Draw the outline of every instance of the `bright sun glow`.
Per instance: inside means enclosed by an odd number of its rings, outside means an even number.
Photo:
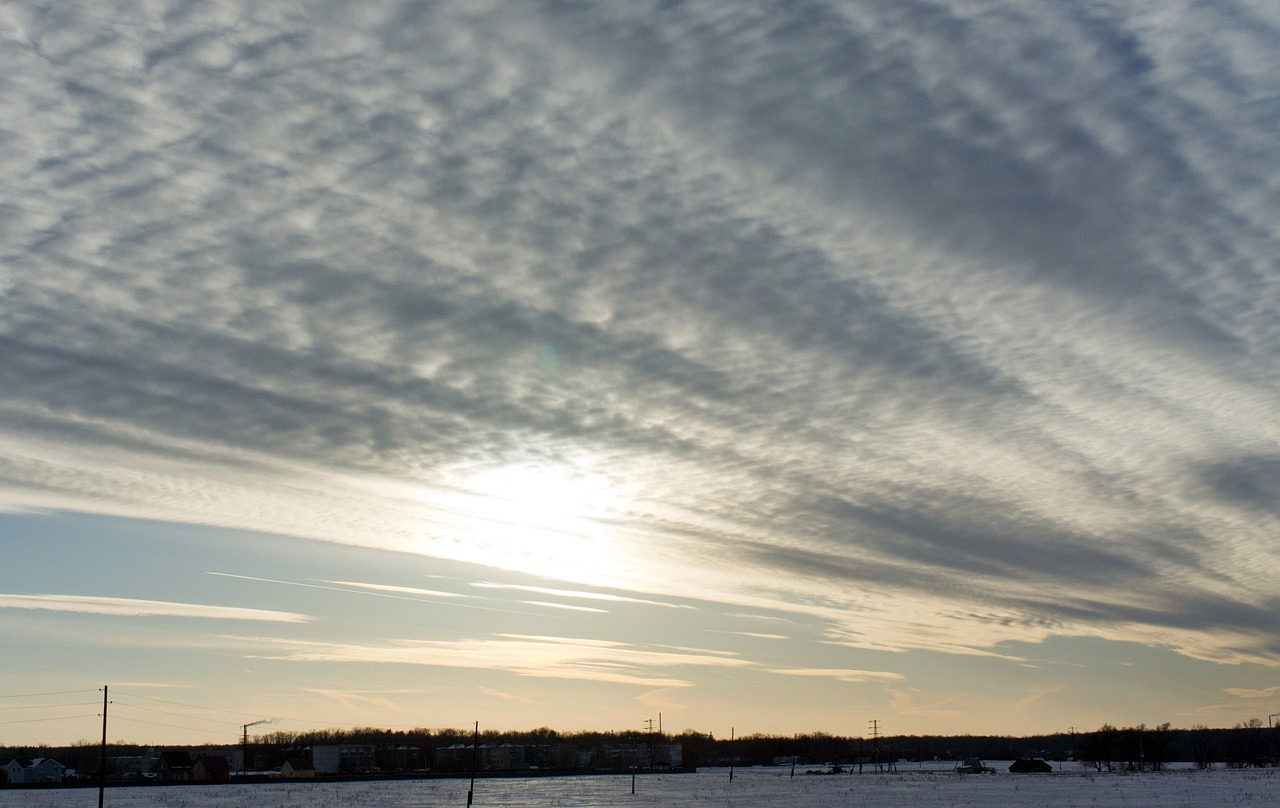
[[[513,465],[487,469],[469,476],[459,484],[460,492],[449,499],[456,532],[454,539],[471,550],[472,560],[495,566],[518,569],[543,576],[603,586],[618,575],[621,554],[609,518],[619,512],[623,503],[617,489],[601,476],[572,467],[556,465]]]

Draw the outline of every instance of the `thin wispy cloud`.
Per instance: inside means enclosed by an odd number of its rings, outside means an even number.
[[[695,609],[696,607],[689,604],[680,604],[608,593],[574,590],[517,584],[502,584],[490,582],[472,582],[470,586],[483,589],[495,589],[551,595],[568,598],[582,599],[635,604],[677,609]]]
[[[759,639],[782,640],[791,639],[787,635],[783,635],[770,633],[739,631],[723,631],[718,633],[722,633]]]
[[[445,603],[455,607],[491,611],[510,611],[494,607],[449,602],[448,598],[465,598],[470,596],[452,593],[437,593],[433,591],[387,585],[361,584],[346,582],[329,582],[335,585],[267,578],[229,573],[207,571],[207,575],[278,585],[340,592],[405,601]],[[411,597],[410,594],[422,595],[425,597]],[[444,597],[446,600],[433,600],[437,597]]]
[[[52,594],[0,594],[0,608],[84,613],[108,616],[143,617],[174,617],[225,620],[239,620],[290,623],[308,623],[312,618],[306,615],[272,610],[114,597]]]
[[[741,618],[759,621],[778,623],[776,622],[792,622],[787,618],[771,615],[765,615],[737,612],[727,614],[730,617]]]
[[[960,707],[947,707],[943,706],[960,701],[963,697],[955,697],[924,705],[917,704],[917,691],[912,691],[897,689],[890,692],[889,703],[896,716],[907,716],[926,717],[938,719],[956,718],[968,716],[969,711]]]
[[[316,688],[305,688],[306,692],[314,693],[349,707],[353,706],[364,707],[370,706],[383,707],[394,710],[400,709],[399,705],[382,695],[369,695],[362,692],[338,691]]]
[[[477,690],[487,696],[506,701],[515,702],[534,705],[539,704],[535,700],[522,696],[485,687],[478,687]]]
[[[1275,686],[1261,689],[1241,688],[1225,688],[1223,692],[1240,699],[1273,699],[1280,694],[1280,686]]]
[[[261,656],[298,662],[336,662],[385,663],[464,668],[503,671],[534,678],[569,679],[650,687],[689,687],[691,683],[668,673],[684,667],[751,667],[752,663],[738,658],[649,649],[625,643],[571,638],[514,635],[457,641],[424,641],[400,640],[377,643],[341,643],[285,642],[286,652]]]
[[[557,603],[545,601],[519,601],[524,604],[547,608],[598,614],[607,614],[608,610],[601,609],[576,605]]]
[[[812,668],[814,669],[772,669],[771,673],[786,676],[821,678],[828,678],[849,683],[861,683],[871,681],[894,682],[903,680],[905,677],[900,674],[891,672],[836,669]]]
[[[332,580],[322,582],[336,586],[371,590],[375,592],[385,592],[446,598],[465,598],[470,596],[458,593],[439,590],[384,584]]]

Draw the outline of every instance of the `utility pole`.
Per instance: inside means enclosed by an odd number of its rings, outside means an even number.
[[[729,778],[732,783],[734,777],[734,764],[736,756],[735,731],[735,728],[731,727],[730,750],[730,765]]]
[[[647,735],[647,766],[651,771],[654,767],[654,763],[656,754],[656,742],[654,737],[655,719],[650,718],[645,720]]]
[[[109,702],[108,697],[108,686],[104,684],[103,691],[102,732],[100,758],[99,785],[98,806],[103,808],[106,778],[107,758],[107,715]]]
[[[471,808],[473,801],[474,784],[476,773],[478,750],[478,719],[475,724],[475,728],[473,738],[473,755],[471,777],[469,789],[467,795],[467,808]]]

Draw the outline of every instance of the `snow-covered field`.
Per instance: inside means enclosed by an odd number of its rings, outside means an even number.
[[[804,808],[876,808],[880,806],[1045,806],[1103,808],[1152,808],[1280,805],[1280,770],[1208,771],[1181,770],[1161,773],[1103,774],[1082,771],[1067,763],[1068,770],[1049,775],[1009,775],[999,763],[997,774],[960,776],[946,769],[922,767],[905,764],[898,773],[817,776],[798,774],[792,779],[788,768],[736,769],[732,783],[727,769],[705,769],[693,774],[639,776],[632,796],[630,776],[477,779],[473,804],[496,808],[640,806],[800,806]],[[380,782],[153,787],[108,789],[104,805],[119,808],[342,808],[346,806],[385,806],[392,808],[466,805],[467,779]],[[0,791],[0,808],[74,808],[97,805],[97,789],[37,791],[23,790]]]

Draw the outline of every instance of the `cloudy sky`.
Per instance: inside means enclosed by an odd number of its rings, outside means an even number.
[[[113,738],[223,740],[268,717],[282,730],[351,725],[638,729],[662,712],[666,730],[863,733],[873,717],[887,733],[1046,732],[1111,723],[1229,724],[1280,710],[1280,222],[1280,7],[1263,0],[1056,3],[899,0],[588,2],[35,2],[0,7],[0,743],[95,737],[97,687],[119,692]]]

